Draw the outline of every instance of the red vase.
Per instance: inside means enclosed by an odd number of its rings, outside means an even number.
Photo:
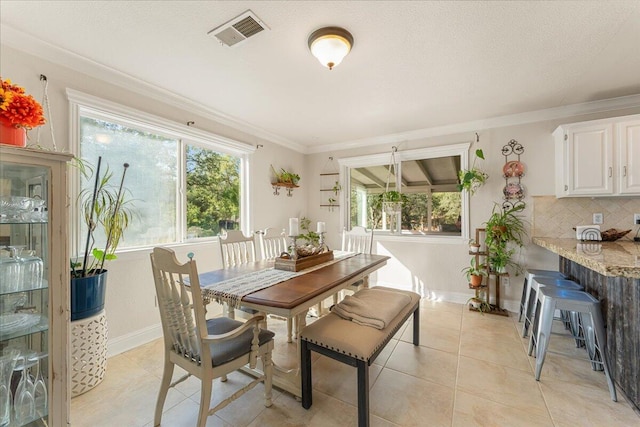
[[[0,143],[3,144],[16,146],[21,147],[26,147],[26,130],[21,127],[15,127],[2,118],[0,118]]]

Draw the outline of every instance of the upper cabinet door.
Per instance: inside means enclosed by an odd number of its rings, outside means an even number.
[[[609,195],[614,194],[613,175],[614,177],[613,162],[613,125],[609,123],[600,123],[571,126],[565,132],[567,156],[565,165],[566,169],[567,188],[566,195],[586,196]]]
[[[636,195],[640,194],[640,119],[630,121],[622,122],[617,125],[617,136],[619,152],[619,169],[618,173],[619,179],[619,190],[620,194],[629,195]]]

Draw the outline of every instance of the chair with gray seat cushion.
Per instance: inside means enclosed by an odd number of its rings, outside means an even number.
[[[272,370],[273,332],[260,329],[259,324],[264,320],[264,316],[255,316],[244,323],[225,317],[206,320],[196,263],[193,259],[183,264],[178,261],[173,251],[165,248],[155,247],[151,255],[151,261],[164,337],[164,368],[154,416],[154,425],[159,427],[168,389],[192,376],[199,378],[201,382],[200,406],[197,423],[197,427],[204,427],[208,417],[218,410],[224,407],[260,382],[264,382],[264,390],[265,406],[271,406],[272,386]],[[212,392],[212,383],[215,378],[223,378],[228,374],[245,366],[255,367],[259,356],[261,360],[264,374],[221,402],[213,408],[209,408]],[[185,370],[187,374],[171,384],[175,365]]]

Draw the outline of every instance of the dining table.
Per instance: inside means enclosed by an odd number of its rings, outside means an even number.
[[[300,355],[300,342],[298,338],[301,330],[306,326],[307,310],[351,285],[368,277],[371,273],[384,266],[390,257],[381,255],[359,253],[355,254],[343,254],[334,260],[303,271],[267,287],[253,291],[238,298],[238,305],[261,313],[274,315],[289,319],[296,319],[297,359],[293,368],[286,369],[278,365],[278,360],[274,357],[274,371],[273,384],[277,387],[301,398]],[[263,272],[273,272],[274,260],[264,260],[199,274],[199,279],[205,301],[221,300],[215,285],[228,283]],[[255,376],[262,375],[259,369],[254,370],[245,366],[244,371]],[[289,342],[291,337],[287,337]]]

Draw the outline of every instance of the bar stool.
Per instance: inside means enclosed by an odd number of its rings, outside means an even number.
[[[585,290],[583,286],[573,281],[565,279],[561,279],[537,276],[533,276],[533,278],[529,284],[529,293],[527,299],[527,306],[525,311],[524,322],[522,332],[522,337],[524,338],[528,335],[528,330],[536,314],[536,296],[540,287],[548,286],[580,291]],[[572,331],[577,330],[577,325],[571,325]]]
[[[584,332],[588,355],[592,364],[597,363],[603,366],[612,401],[617,401],[617,396],[609,360],[605,348],[606,338],[600,303],[596,298],[586,292],[571,290],[550,286],[539,287],[537,301],[540,306],[534,320],[537,326],[537,331],[531,335],[528,352],[530,356],[536,349],[536,360],[535,379],[539,381],[549,343],[554,315],[556,309],[578,313]],[[600,351],[601,361],[597,359],[596,350]]]
[[[518,321],[521,322],[525,313],[529,298],[530,289],[530,285],[532,281],[534,276],[550,277],[556,279],[566,279],[567,277],[563,274],[557,271],[550,270],[534,269],[527,269],[525,275],[524,283],[523,288],[520,305],[520,311]]]

